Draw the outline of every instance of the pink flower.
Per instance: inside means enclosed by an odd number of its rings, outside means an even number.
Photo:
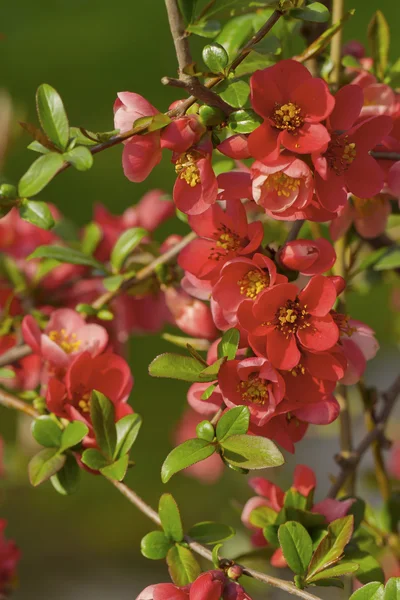
[[[22,323],[22,331],[25,341],[32,349],[34,353],[39,355],[45,360],[58,367],[67,367],[77,354],[87,352],[94,356],[100,354],[105,348],[108,342],[108,334],[102,326],[94,324],[87,324],[81,316],[72,309],[58,309],[53,312],[43,332],[40,329],[34,318],[29,315],[25,316]]]
[[[339,323],[341,334],[340,342],[347,359],[348,365],[345,373],[340,381],[346,385],[352,385],[358,382],[364,373],[366,368],[367,361],[374,358],[379,348],[379,344],[375,337],[375,333],[370,327],[359,321],[351,319],[346,321],[342,319]]]
[[[267,214],[278,220],[292,220],[304,218],[303,211],[311,201],[314,187],[312,174],[310,169],[303,161],[291,156],[282,155],[274,160],[266,162],[256,161],[253,165],[251,171],[253,190],[253,197],[256,203],[264,208]]]
[[[161,161],[160,130],[142,135],[135,135],[124,142],[124,147],[122,159],[123,167],[125,176],[131,181],[136,182],[140,182],[147,178],[151,171]],[[140,118],[159,114],[159,111],[144,98],[136,93],[128,92],[120,92],[117,99],[114,104],[114,122],[115,128],[120,130],[121,134],[131,130],[135,121]]]
[[[16,568],[21,556],[20,551],[13,540],[6,540],[4,534],[5,527],[7,526],[7,521],[3,520],[0,520],[0,592],[3,594],[9,594],[15,583],[16,579]]]
[[[189,600],[189,586],[179,587],[171,583],[161,583],[148,586],[137,596],[136,600]]]
[[[334,265],[336,258],[336,254],[332,245],[325,238],[319,238],[315,240],[309,240],[301,239],[288,242],[279,250],[279,260],[286,268],[297,271],[305,275],[314,275],[321,274],[327,271]]]
[[[344,235],[353,224],[359,235],[367,239],[375,238],[384,232],[386,228],[388,219],[391,213],[391,205],[389,197],[384,194],[377,194],[373,196],[365,199],[354,196],[350,196],[349,202],[345,205],[339,216],[331,221],[329,229],[331,237],[335,241]]]
[[[248,147],[248,140],[247,136],[241,134],[237,134],[227,138],[217,146],[217,149],[223,154],[227,156],[236,160],[241,160],[246,159],[251,157]]]
[[[188,405],[197,413],[205,416],[213,416],[221,407],[223,400],[219,387],[217,386],[207,400],[203,400],[201,397],[210,385],[209,381],[206,383],[193,383],[190,387],[187,394]]]
[[[161,130],[161,148],[166,148],[172,151],[180,154],[186,151],[198,142],[207,129],[201,124],[197,115],[186,115],[182,117],[175,119],[166,127]]]
[[[116,421],[124,416],[133,412],[127,401],[133,385],[133,379],[129,367],[123,358],[111,353],[105,353],[99,356],[91,356],[89,352],[84,352],[75,357],[69,366],[63,378],[51,377],[48,382],[46,401],[48,409],[60,417],[70,420],[79,420],[85,422],[91,431],[90,409],[91,395],[94,390],[101,392],[114,404]]]
[[[179,587],[169,583],[158,584],[146,587],[135,600],[236,600],[251,600],[242,586],[228,579],[222,570],[216,569],[200,574],[194,582],[184,587]]]
[[[199,215],[205,212],[216,201],[218,192],[217,180],[212,167],[211,159],[212,147],[205,143],[202,147],[199,146],[188,152],[181,154],[174,159],[175,166],[175,170],[178,176],[173,191],[174,202],[179,210],[188,215]]]
[[[255,72],[250,79],[251,91],[251,102],[255,111],[266,120],[250,135],[248,142],[251,155],[259,160],[277,156],[281,145],[292,152],[304,154],[317,151],[329,142],[330,137],[328,132],[321,122],[329,116],[333,109],[335,101],[328,88],[327,84],[321,79],[313,78],[307,68],[291,59],[279,61],[276,65]]]
[[[228,408],[242,405],[249,406],[251,421],[260,427],[274,416],[278,405],[283,399],[285,391],[285,384],[283,378],[273,367],[269,361],[263,358],[254,357],[241,360],[230,360],[221,366],[218,377],[219,386],[225,403]]]
[[[200,300],[190,297],[184,290],[180,290],[173,287],[168,287],[165,291],[165,297],[166,303],[177,326],[185,333],[193,337],[198,337],[213,340],[217,337],[218,331],[214,323],[211,312],[210,307]]]
[[[250,255],[258,249],[263,237],[263,228],[261,222],[247,223],[246,212],[239,200],[228,201],[225,213],[219,205],[214,205],[201,215],[189,217],[189,225],[199,237],[186,246],[179,254],[178,263],[183,269],[201,279],[211,279],[217,277],[224,263],[238,256]]]

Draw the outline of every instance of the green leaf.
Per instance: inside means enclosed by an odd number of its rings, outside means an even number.
[[[65,463],[61,470],[51,477],[50,481],[57,492],[63,495],[69,495],[76,492],[79,486],[80,474],[80,469],[73,455],[67,455]]]
[[[211,384],[210,386],[206,388],[206,389],[201,396],[201,400],[208,400],[214,392],[216,387],[217,387],[217,384]]]
[[[91,419],[97,443],[107,457],[113,457],[116,445],[117,438],[115,422],[115,412],[113,403],[103,394],[97,391],[93,391],[90,404],[90,411]]]
[[[199,376],[201,381],[212,381],[216,379],[218,375],[220,368],[226,361],[226,357],[222,357],[216,361],[211,365],[207,367],[202,370]]]
[[[311,538],[307,531],[300,523],[293,521],[289,521],[279,527],[278,534],[279,541],[286,561],[293,572],[299,575],[305,574],[312,556],[313,550]]]
[[[60,451],[63,451],[76,445],[79,444],[88,433],[89,431],[88,427],[81,421],[74,421],[70,422],[62,433]]]
[[[368,552],[362,551],[358,549],[346,549],[345,558],[358,564],[358,569],[355,575],[360,582],[364,584],[373,581],[379,581],[384,584],[385,579],[383,571],[378,561]]]
[[[172,546],[171,542],[165,534],[161,531],[152,531],[142,538],[141,543],[141,552],[146,558],[154,560],[164,559]]]
[[[222,99],[226,102],[231,106],[235,108],[241,108],[245,106],[249,98],[250,94],[250,86],[246,81],[242,80],[226,80],[220,85],[218,89],[218,93]]]
[[[400,596],[400,578],[398,577],[392,577],[387,582],[385,587],[384,600],[399,600]]]
[[[284,500],[284,507],[286,508],[290,507],[303,510],[307,510],[307,498],[301,494],[296,490],[291,488],[285,493]]]
[[[334,521],[328,525],[328,533],[322,540],[315,551],[310,564],[307,579],[309,580],[321,571],[333,565],[339,561],[343,555],[344,549],[347,544],[350,540],[353,532],[354,524],[354,515],[350,515]]]
[[[54,227],[55,222],[48,206],[45,202],[28,200],[29,199],[24,198],[19,207],[19,214],[22,219],[34,225],[43,229],[48,230]]]
[[[205,545],[213,545],[229,539],[235,535],[235,530],[231,527],[224,524],[208,521],[195,524],[188,532],[188,536],[198,542]]]
[[[114,272],[119,272],[123,266],[124,262],[133,251],[140,243],[144,237],[148,236],[148,231],[139,227],[136,227],[125,230],[119,237],[112,250],[110,260]]]
[[[75,168],[80,171],[84,171],[88,170],[92,167],[93,163],[93,156],[89,149],[85,146],[78,146],[64,153],[63,156],[64,160],[69,163]]]
[[[330,578],[332,579],[325,578],[327,579],[322,579],[317,581],[312,585],[327,587],[337,587],[341,589],[344,589],[344,584],[342,580],[338,579]]]
[[[400,248],[393,247],[393,249],[389,249],[382,258],[378,259],[373,268],[373,269],[377,271],[393,269],[400,267]]]
[[[242,435],[236,435],[225,439],[222,445],[224,452],[224,459],[234,466],[246,469],[259,469],[279,466],[284,463],[284,459],[281,453],[277,447],[272,441],[260,436]]]
[[[354,15],[355,11],[354,9],[351,9],[340,20],[335,23],[320,35],[314,42],[309,45],[306,49],[298,58],[301,62],[313,58],[321,54],[329,44],[336,33],[341,30],[346,22]]]
[[[168,550],[167,559],[167,563],[172,581],[179,586],[185,586],[191,583],[200,575],[201,571],[200,567],[191,550],[178,544],[177,544]]]
[[[236,133],[244,133],[242,134],[250,133],[256,129],[261,123],[261,119],[251,108],[246,110],[239,110],[234,112],[229,116],[228,123],[230,128]]]
[[[162,495],[160,499],[158,512],[165,535],[170,539],[176,542],[181,542],[184,536],[181,518],[178,506],[176,502],[171,494],[166,493]]]
[[[211,72],[215,73],[223,73],[228,64],[229,60],[228,54],[225,49],[221,44],[215,42],[204,46],[202,53],[202,57],[204,62]]]
[[[290,16],[299,19],[312,22],[323,23],[329,21],[330,15],[328,8],[320,2],[313,2],[307,5],[300,8],[295,8],[290,11]]]
[[[33,421],[32,426],[32,434],[35,440],[41,445],[48,448],[57,448],[61,445],[62,433],[61,429],[51,416],[40,416]]]
[[[221,23],[216,20],[204,20],[198,22],[194,24],[190,24],[187,28],[187,32],[195,34],[201,37],[209,38],[213,38],[218,35],[221,30]]]
[[[11,379],[15,378],[16,374],[15,371],[9,368],[0,368],[0,379]]]
[[[351,595],[349,600],[383,600],[384,596],[384,587],[381,583],[377,582],[370,582],[365,585],[357,590]]]
[[[28,469],[30,482],[35,487],[49,479],[64,466],[66,459],[66,455],[60,454],[58,448],[45,448],[33,457],[29,463]]]
[[[58,148],[62,150],[66,149],[69,139],[69,125],[67,115],[61,98],[57,91],[48,84],[43,84],[39,86],[36,95],[36,103],[38,115],[41,124],[44,131],[48,137]]]
[[[105,270],[102,264],[92,257],[85,254],[75,249],[61,246],[44,245],[36,248],[34,252],[28,256],[28,260],[35,258],[44,258],[56,260],[63,263],[67,263],[92,267],[98,269]]]
[[[95,251],[97,247],[103,236],[102,231],[99,225],[94,222],[92,222],[84,227],[82,240],[81,243],[81,251],[85,254],[92,255]]]
[[[356,573],[360,565],[354,562],[344,561],[337,564],[318,573],[311,578],[307,578],[306,581],[308,583],[312,583],[328,578],[338,577],[349,574]]]
[[[263,528],[263,529],[269,525],[274,524],[276,520],[277,514],[273,509],[267,506],[259,506],[251,511],[250,515],[249,520],[252,525],[256,527]]]
[[[212,560],[215,568],[220,568],[220,563],[219,552],[223,545],[224,544],[219,543],[217,544],[216,544],[212,550]]]
[[[115,424],[117,435],[117,440],[114,455],[114,459],[123,456],[129,452],[137,437],[142,423],[142,418],[136,413],[132,414],[129,414],[122,418]]]
[[[195,438],[186,441],[172,450],[167,457],[162,465],[161,476],[163,483],[167,483],[172,476],[178,472],[196,463],[206,459],[214,453],[216,449],[214,445],[202,439]]]
[[[106,458],[96,449],[88,449],[83,452],[82,457],[82,462],[91,469],[96,471],[107,466],[108,462]]]
[[[184,18],[186,22],[187,23],[191,23],[195,18],[195,12],[197,1],[198,0],[178,0],[178,3],[180,11]]]
[[[243,15],[230,19],[223,28],[215,41],[223,46],[228,54],[230,60],[233,60],[237,53],[244,45],[254,32],[253,23],[253,16],[249,14],[250,15]]]
[[[371,53],[374,60],[373,64],[377,75],[381,79],[383,79],[387,68],[390,42],[390,29],[385,17],[381,11],[377,10],[373,16],[368,26],[368,38],[371,49]]]
[[[205,440],[209,442],[212,442],[215,436],[215,432],[214,427],[211,423],[210,421],[205,420],[201,422],[196,426],[196,434],[198,438]]]
[[[106,466],[100,468],[100,472],[107,477],[113,480],[122,481],[125,477],[129,462],[129,458],[128,454],[126,454],[120,458],[116,461]]]
[[[21,178],[18,185],[18,192],[20,197],[29,197],[34,196],[40,192],[53,178],[64,164],[64,160],[60,154],[49,152],[35,160],[31,165],[26,173]]]
[[[270,55],[259,52],[252,50],[245,58],[235,70],[235,76],[240,77],[252,74],[257,70],[264,69],[275,64],[276,63],[276,59]]]
[[[219,442],[223,444],[225,440],[234,435],[238,435],[247,433],[249,427],[250,417],[250,409],[246,406],[238,406],[229,410],[222,415],[217,424],[216,431],[216,435]]]
[[[162,377],[176,379],[191,382],[198,382],[213,381],[217,377],[213,376],[207,377],[207,375],[201,376],[199,375],[204,371],[204,367],[199,361],[192,357],[178,355],[171,353],[166,353],[158,356],[149,364],[149,374],[154,377]]]

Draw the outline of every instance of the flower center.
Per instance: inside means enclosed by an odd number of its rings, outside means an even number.
[[[267,325],[274,325],[276,329],[279,329],[287,339],[296,332],[300,329],[308,328],[310,325],[309,321],[310,315],[306,310],[306,305],[301,306],[299,301],[297,300],[289,300],[282,306],[278,309],[272,322],[268,322]]]
[[[292,132],[296,130],[304,124],[304,120],[301,114],[301,108],[297,105],[291,102],[283,104],[276,103],[274,111],[271,118],[273,122],[275,128],[282,130],[286,130]]]
[[[330,169],[334,170],[337,175],[340,175],[348,170],[348,169],[356,157],[357,153],[356,148],[356,143],[348,141],[348,136],[335,136],[333,135],[326,152],[325,155]]]
[[[79,400],[78,405],[82,412],[83,413],[90,413],[90,404],[91,396],[90,392],[87,392],[87,393],[83,395],[81,399]]]
[[[338,328],[341,336],[345,335],[351,337],[353,333],[357,332],[357,328],[350,326],[349,321],[350,317],[347,315],[339,313],[332,311],[331,313],[334,321]]]
[[[296,377],[299,375],[303,375],[305,374],[305,370],[304,366],[300,363],[289,372],[293,375],[292,376]]]
[[[384,205],[385,200],[383,196],[379,195],[369,198],[361,198],[354,196],[351,197],[352,204],[357,212],[361,217],[365,217],[369,216],[374,213],[378,205]]]
[[[179,177],[181,179],[185,180],[190,187],[194,187],[201,182],[200,173],[196,163],[196,156],[192,153],[185,153],[180,156],[176,162],[175,166],[175,170]]]
[[[214,234],[214,237],[216,241],[215,247],[211,248],[209,259],[214,260],[219,260],[229,252],[234,252],[240,249],[243,245],[243,241],[241,237],[226,226],[225,225],[221,225]]]
[[[68,334],[64,328],[59,331],[54,330],[49,332],[48,337],[60,347],[63,349],[65,353],[70,354],[79,350],[82,341],[77,339],[77,333]]]
[[[301,182],[301,180],[297,178],[293,178],[287,175],[283,171],[279,171],[275,173],[270,175],[269,175],[264,184],[267,190],[275,190],[278,196],[282,196],[289,197],[293,192],[297,192]]]
[[[255,299],[261,291],[265,289],[269,285],[270,281],[269,275],[267,273],[256,270],[251,270],[247,273],[246,273],[242,279],[237,281],[239,287],[240,293],[248,298]]]
[[[267,386],[264,380],[260,379],[257,375],[253,374],[249,376],[248,381],[241,381],[237,389],[241,394],[243,400],[251,403],[264,405],[267,400],[269,395],[267,390]]]

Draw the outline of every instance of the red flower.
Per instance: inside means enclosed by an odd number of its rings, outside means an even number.
[[[288,242],[279,250],[279,260],[286,268],[297,271],[305,275],[314,275],[321,274],[327,271],[334,265],[336,258],[336,253],[332,245],[325,238],[319,238],[315,240],[309,240],[301,239]]]
[[[7,524],[6,520],[0,520],[0,593],[9,595],[8,594],[15,583],[16,577],[16,566],[20,559],[21,555],[20,551],[14,541],[5,539],[4,534],[4,530]]]
[[[206,128],[201,123],[197,115],[186,115],[182,117],[175,119],[166,127],[161,130],[161,148],[166,148],[177,153],[183,153],[197,143],[205,132]]]
[[[124,147],[122,159],[123,168],[125,176],[131,181],[136,182],[140,182],[147,178],[151,171],[161,161],[160,130],[142,135],[135,135],[124,142]],[[138,94],[130,92],[120,92],[117,99],[114,104],[114,126],[122,133],[129,131],[137,119],[148,116],[154,116],[160,112],[144,98]]]
[[[76,357],[68,368],[62,380],[55,377],[49,379],[46,397],[47,408],[60,417],[70,420],[81,420],[91,429],[90,412],[91,391],[96,390],[102,393],[114,403],[116,421],[133,411],[126,402],[133,386],[133,379],[129,367],[123,358],[111,353],[107,353],[93,357],[87,351]]]
[[[248,142],[251,155],[260,160],[270,156],[278,156],[281,145],[294,153],[308,153],[316,151],[329,142],[330,137],[327,130],[321,123],[332,112],[334,105],[334,98],[329,92],[327,84],[321,79],[313,78],[307,68],[291,59],[279,61],[276,65],[255,72],[250,79],[251,91],[251,100],[254,110],[265,119],[263,124],[250,134]]]
[[[311,279],[305,288],[300,293],[295,284],[286,283],[277,285],[262,292],[254,303],[246,301],[241,304],[238,310],[238,319],[241,326],[249,332],[251,336],[262,336],[266,343],[266,356],[277,369],[292,370],[299,362],[301,357],[300,348],[314,352],[327,350],[335,345],[339,336],[339,330],[332,317],[329,313],[336,299],[336,289],[334,285],[328,278],[318,275]]]
[[[171,313],[173,320],[180,329],[187,334],[193,337],[203,338],[213,340],[217,337],[218,331],[213,321],[209,305],[188,295],[184,290],[172,287],[168,287],[165,291],[165,296],[166,304]]]
[[[268,162],[257,161],[253,164],[251,172],[253,191],[253,197],[256,203],[264,208],[267,214],[278,220],[292,220],[304,218],[304,210],[312,200],[314,185],[311,170],[304,162],[292,156],[281,155],[277,158]]]
[[[315,182],[317,195],[322,205],[328,210],[335,212],[346,203],[348,190],[360,198],[368,198],[380,192],[384,183],[384,174],[377,162],[369,153],[390,131],[392,127],[392,121],[390,117],[384,115],[367,119],[358,124],[354,124],[360,113],[363,101],[363,91],[358,85],[347,85],[340,89],[336,96],[335,108],[328,120],[327,126],[331,134],[331,141],[325,145],[319,152],[315,152],[312,157],[315,168],[317,172]]]
[[[247,223],[246,212],[240,201],[234,200],[227,202],[225,213],[219,205],[214,205],[205,212],[199,216],[189,216],[189,225],[199,237],[185,247],[179,254],[178,263],[183,269],[201,279],[211,279],[217,277],[224,263],[238,256],[245,256],[251,254],[257,250],[263,238],[263,228],[261,222]]]
[[[256,357],[240,360],[231,360],[222,365],[218,377],[219,386],[223,396],[225,404],[230,408],[240,405],[245,405],[249,407],[252,422],[259,426],[267,422],[275,413],[278,405],[283,399],[285,391],[285,384],[283,378],[272,366],[267,359]]]
[[[388,219],[391,213],[391,203],[388,195],[382,194],[377,195],[364,199],[352,196],[339,215],[331,221],[329,229],[332,239],[336,240],[343,236],[353,223],[356,230],[361,237],[369,239],[377,237],[385,231]]]

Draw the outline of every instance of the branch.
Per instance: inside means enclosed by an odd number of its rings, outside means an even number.
[[[331,78],[333,85],[338,89],[340,82],[341,69],[342,67],[341,62],[342,40],[342,29],[340,27],[332,39],[330,57],[333,64],[333,68]],[[333,0],[332,11],[332,23],[340,22],[343,18],[344,12],[344,0]]]
[[[20,345],[12,348],[8,351],[0,355],[0,367],[10,365],[27,356],[32,352],[31,348],[25,344],[24,345]]]
[[[235,109],[224,101],[222,98],[213,92],[200,82],[195,76],[182,79],[178,79],[167,77],[163,77],[160,82],[164,85],[181,88],[185,89],[188,93],[192,95],[206,104],[219,108],[227,115],[231,114]]]
[[[5,391],[0,389],[0,404],[7,408],[11,408],[35,418],[40,415],[35,408],[11,394]]]
[[[303,220],[298,220],[293,223],[293,224],[291,228],[288,233],[285,243],[296,240],[305,221]]]
[[[382,394],[384,405],[380,413],[377,417],[375,427],[369,432],[365,436],[356,448],[349,459],[343,464],[334,484],[331,487],[327,496],[334,499],[340,491],[347,478],[353,473],[363,456],[372,444],[383,435],[387,421],[390,416],[396,402],[397,398],[400,393],[400,376],[398,376],[390,388],[386,392]]]

